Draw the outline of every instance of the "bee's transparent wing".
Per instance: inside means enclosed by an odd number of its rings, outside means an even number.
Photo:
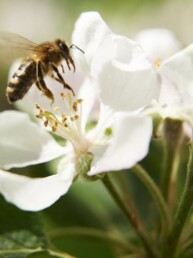
[[[37,44],[15,33],[10,32],[6,31],[0,31],[0,58],[2,61],[6,61],[7,59],[11,59],[13,60],[17,58],[22,57],[29,55],[30,52],[32,52]]]

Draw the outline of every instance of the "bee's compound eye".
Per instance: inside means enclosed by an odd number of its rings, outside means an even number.
[[[68,48],[66,44],[64,42],[60,41],[58,45],[59,45],[60,49],[65,52],[68,52]]]
[[[69,49],[67,45],[66,46],[65,42],[60,41],[58,44],[58,45],[60,49],[60,51],[63,57],[66,58],[68,55],[69,57]]]
[[[60,42],[59,45],[60,48],[64,48],[64,46],[65,48],[64,43]]]

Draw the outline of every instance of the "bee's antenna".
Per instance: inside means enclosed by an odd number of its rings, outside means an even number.
[[[79,50],[80,51],[84,54],[85,52],[81,49],[75,45],[73,43],[70,47],[70,48],[74,48]]]

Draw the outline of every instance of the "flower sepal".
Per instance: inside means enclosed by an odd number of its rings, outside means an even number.
[[[161,134],[160,136],[160,129],[163,121],[162,117],[158,114],[154,114],[152,115],[153,123],[153,134],[152,134],[154,138],[160,138]]]
[[[89,181],[95,181],[99,179],[105,175],[103,173],[92,176],[89,176],[87,173],[90,171],[94,157],[93,153],[89,152],[85,153],[87,154],[83,154],[79,156],[77,160],[76,165],[77,176],[81,175],[83,178]]]
[[[88,173],[88,171],[90,171],[91,166],[94,156],[91,152],[87,152],[86,154],[79,155],[77,159],[76,158],[76,163],[75,168],[76,166],[77,175],[84,175]]]

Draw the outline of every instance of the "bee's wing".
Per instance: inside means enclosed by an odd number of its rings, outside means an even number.
[[[13,59],[11,60],[21,57],[25,57],[23,56],[29,55],[30,52],[34,51],[34,49],[37,44],[15,33],[10,32],[6,31],[0,31],[0,59],[4,61],[6,61],[8,57],[8,59]]]

